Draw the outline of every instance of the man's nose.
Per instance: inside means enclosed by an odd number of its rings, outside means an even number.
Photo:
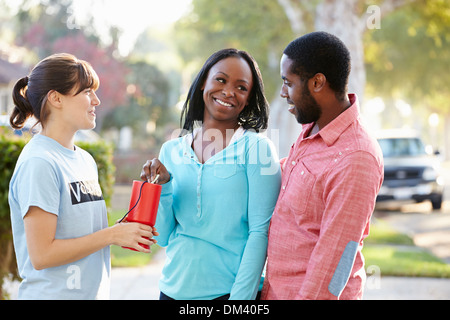
[[[283,84],[280,91],[280,96],[283,98],[288,98],[288,96],[289,96],[287,92],[286,86],[287,85]]]

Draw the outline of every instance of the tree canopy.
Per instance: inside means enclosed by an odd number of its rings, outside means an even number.
[[[285,45],[295,37],[283,10],[277,1],[250,0],[246,1],[236,0],[223,1],[213,0],[192,0],[192,11],[178,22],[175,27],[175,36],[178,46],[178,50],[186,63],[196,63],[196,71],[200,68],[209,55],[220,49],[231,47],[248,51],[257,61],[262,73],[266,90],[267,96],[270,97],[278,93],[279,75],[279,62],[280,54]]]

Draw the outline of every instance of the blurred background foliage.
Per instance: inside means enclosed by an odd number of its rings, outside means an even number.
[[[106,0],[85,0],[88,9],[77,15],[75,10],[80,1],[70,0],[0,0],[0,93],[7,92],[6,96],[1,96],[0,115],[7,115],[11,109],[10,92],[15,81],[26,74],[13,75],[1,68],[6,63],[21,70],[28,70],[41,59],[55,52],[69,52],[91,63],[99,75],[101,84],[98,94],[102,103],[98,111],[96,131],[103,141],[81,146],[89,150],[98,161],[102,187],[109,203],[114,183],[129,183],[138,177],[143,163],[157,155],[161,144],[171,137],[179,125],[180,109],[192,80],[209,55],[221,48],[233,47],[250,52],[259,64],[263,76],[267,97],[271,105],[271,129],[281,129],[280,138],[289,147],[299,133],[299,126],[286,111],[285,102],[279,99],[280,84],[279,61],[284,47],[294,38],[315,30],[324,30],[338,35],[349,46],[352,56],[352,70],[350,90],[360,94],[362,113],[371,129],[410,128],[418,130],[426,141],[450,160],[450,2],[446,0],[230,0],[182,0],[175,3],[186,5],[186,11],[176,22],[158,26],[150,26],[140,32],[127,50],[121,49],[128,30],[118,21],[105,20],[102,12],[94,9],[118,6],[122,19],[136,16],[150,4],[163,5],[157,0],[130,0],[126,2]],[[14,163],[25,141],[0,138],[0,234],[3,240],[10,240],[8,220],[7,190]],[[0,269],[14,268],[11,242],[3,242],[0,251]],[[284,150],[280,147],[279,154],[285,156]]]
[[[91,63],[100,76],[101,84],[98,94],[102,101],[96,130],[106,139],[119,143],[121,129],[128,126],[132,131],[132,140],[124,151],[143,150],[148,154],[157,154],[160,146],[179,123],[180,104],[184,99],[192,79],[207,57],[216,50],[226,47],[235,47],[248,51],[255,57],[262,71],[268,100],[275,102],[280,88],[279,59],[282,51],[288,42],[304,33],[322,28],[335,33],[349,43],[354,63],[354,72],[361,75],[362,90],[355,88],[362,98],[362,109],[371,118],[375,115],[369,102],[374,98],[382,98],[385,106],[376,111],[378,129],[396,127],[406,124],[428,135],[428,116],[433,113],[439,114],[438,131],[442,133],[436,146],[445,151],[450,141],[444,141],[444,129],[450,126],[449,106],[450,96],[448,65],[450,61],[450,3],[445,0],[347,0],[343,1],[323,0],[306,1],[300,0],[251,0],[245,1],[185,0],[190,5],[184,15],[174,23],[162,28],[149,27],[138,36],[133,46],[125,55],[118,50],[125,30],[118,23],[106,25],[107,34],[96,29],[96,21],[100,18],[92,11],[84,11],[82,20],[75,15],[74,0],[19,0],[12,6],[10,0],[0,0],[0,53],[10,59],[31,66],[40,59],[54,52],[68,51]],[[403,100],[412,110],[407,120],[396,105],[397,100]],[[122,7],[124,16],[133,14],[133,10],[141,10],[137,1]],[[8,48],[20,48],[20,57],[11,58],[12,53]],[[370,15],[372,5],[380,9],[379,17]],[[85,0],[93,5],[101,3],[107,6],[108,2]],[[355,37],[351,29],[362,29]],[[282,123],[275,123],[275,129],[284,127]],[[362,56],[362,68],[357,64]],[[370,26],[374,19],[378,26]]]

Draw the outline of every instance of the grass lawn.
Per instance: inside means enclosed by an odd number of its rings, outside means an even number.
[[[111,263],[112,267],[133,267],[142,266],[149,263],[151,260],[153,255],[157,252],[160,247],[158,245],[154,245],[150,248],[152,252],[150,254],[142,253],[127,249],[117,246],[113,245],[111,248]],[[117,211],[112,211],[109,215],[109,225],[112,225],[123,216],[127,212]]]
[[[378,219],[371,227],[370,233],[364,242],[363,253],[366,263],[366,268],[373,265],[378,266],[382,276],[401,276],[424,277],[450,278],[450,266],[435,256],[427,250],[414,246],[413,240],[406,235],[395,231],[386,223]]]

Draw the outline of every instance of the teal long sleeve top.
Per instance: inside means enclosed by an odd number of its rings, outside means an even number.
[[[159,158],[171,174],[171,180],[163,186],[156,224],[160,236],[156,237],[158,244],[166,248],[166,259],[159,285],[162,292],[175,299],[212,299],[230,293],[230,299],[254,299],[258,290],[266,257],[269,223],[279,194],[281,175],[279,161],[271,141],[265,136],[240,128],[235,134],[227,147],[201,164],[191,146],[193,138],[193,133],[167,142],[161,148]]]

